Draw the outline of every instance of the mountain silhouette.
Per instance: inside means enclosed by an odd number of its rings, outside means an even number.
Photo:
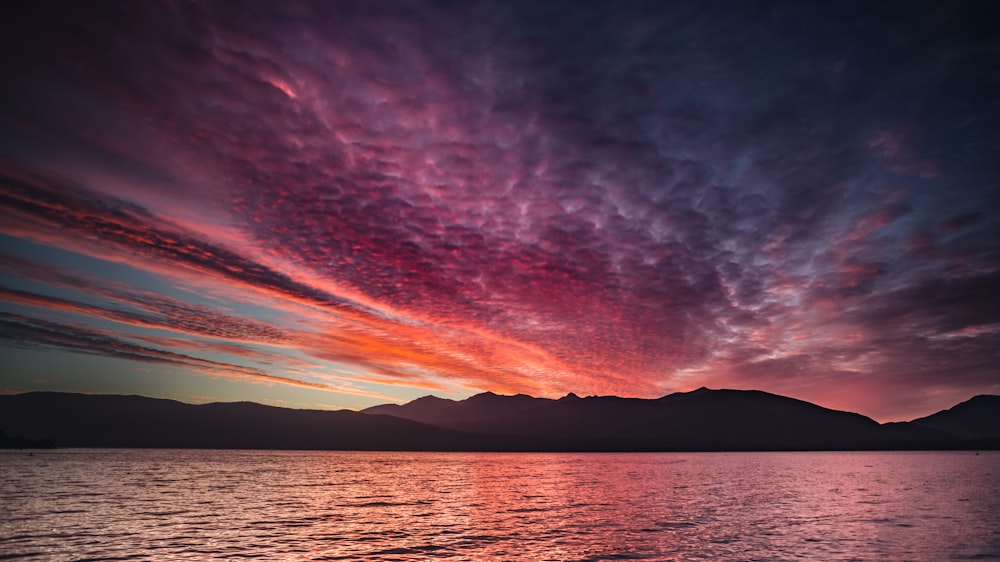
[[[63,447],[141,447],[174,448],[391,450],[470,450],[477,446],[479,437],[388,416],[371,416],[352,411],[299,410],[275,407],[246,402],[193,405],[170,400],[118,395],[92,395],[46,392],[33,392],[24,394],[0,396],[0,426],[9,435],[16,435],[26,439],[49,439]]]
[[[461,401],[425,397],[403,405],[380,405],[362,411],[371,414],[384,414],[471,433],[498,436],[539,438],[594,450],[821,450],[942,447],[955,443],[954,437],[933,429],[908,425],[885,426],[858,414],[831,410],[803,401],[758,391],[714,390],[703,388],[691,392],[671,394],[658,399],[623,398],[608,396],[580,398],[572,395],[556,400],[482,393]]]
[[[1000,440],[990,440],[996,425],[997,396],[978,397],[944,412],[912,422],[881,424],[855,413],[832,410],[803,401],[758,391],[713,390],[703,389],[651,399],[567,395],[559,400],[484,393],[459,401],[427,396],[402,405],[379,405],[360,412],[287,409],[245,402],[192,405],[170,400],[130,396],[39,392],[0,396],[0,427],[10,436],[29,441],[52,440],[62,447],[124,447],[457,451],[732,451],[755,450],[863,450],[995,448]]]
[[[361,411],[370,414],[384,414],[442,427],[459,428],[470,428],[475,432],[501,434],[520,433],[509,426],[493,431],[481,431],[489,428],[491,424],[515,423],[518,414],[529,413],[553,402],[552,400],[532,397],[522,394],[511,396],[501,396],[488,391],[460,401],[445,399],[430,395],[419,398],[404,405],[388,404],[371,407]]]
[[[910,422],[915,425],[944,432],[963,439],[984,439],[993,438],[1000,439],[1000,396],[992,395],[978,395],[951,408]]]

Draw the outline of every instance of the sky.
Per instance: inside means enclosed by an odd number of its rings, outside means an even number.
[[[652,398],[702,387],[765,390],[889,421],[917,418],[1000,388],[1000,38],[992,2],[379,2],[41,2],[8,8],[0,33],[0,355],[0,393],[46,390],[147,395],[193,402],[246,400],[293,407],[354,409],[431,394],[458,399],[483,391],[557,398],[568,393]]]

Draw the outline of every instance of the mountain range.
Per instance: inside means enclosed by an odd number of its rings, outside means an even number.
[[[1000,449],[1000,396],[982,395],[935,414],[908,422],[880,424],[860,414],[827,409],[811,403],[759,391],[717,390],[703,389],[651,399],[569,395],[557,400],[518,395],[504,396],[487,392],[459,401],[427,396],[402,405],[384,404],[356,412],[288,409],[245,402],[196,405],[137,396],[37,392],[0,396],[0,428],[9,446],[53,442],[62,447],[116,447],[470,451],[674,451]]]

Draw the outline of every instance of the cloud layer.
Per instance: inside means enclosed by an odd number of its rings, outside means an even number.
[[[14,83],[2,95],[0,230],[12,242],[2,258],[10,282],[0,295],[11,308],[5,340],[80,352],[83,327],[55,330],[53,313],[114,323],[112,352],[188,362],[207,349],[243,350],[245,372],[360,392],[392,393],[392,388],[650,396],[704,385],[767,389],[886,418],[922,413],[980,392],[997,392],[1000,327],[1000,196],[995,155],[998,128],[997,40],[976,5],[775,3],[766,9],[707,3],[614,7],[552,3],[344,3],[331,4],[99,3],[85,15],[47,4],[6,25],[3,63]],[[86,278],[59,260],[29,260],[12,241],[28,241],[159,276],[188,292],[169,296],[99,271]],[[181,334],[157,354],[128,347],[138,327]],[[48,290],[12,285],[30,279]]]

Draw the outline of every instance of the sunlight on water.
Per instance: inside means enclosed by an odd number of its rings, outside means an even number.
[[[1000,559],[1000,454],[971,452],[635,454],[480,454],[146,450],[71,450],[0,452],[0,558],[75,560],[87,558],[150,559],[414,560],[432,558],[464,560],[605,560],[609,559],[708,560],[936,560]]]

